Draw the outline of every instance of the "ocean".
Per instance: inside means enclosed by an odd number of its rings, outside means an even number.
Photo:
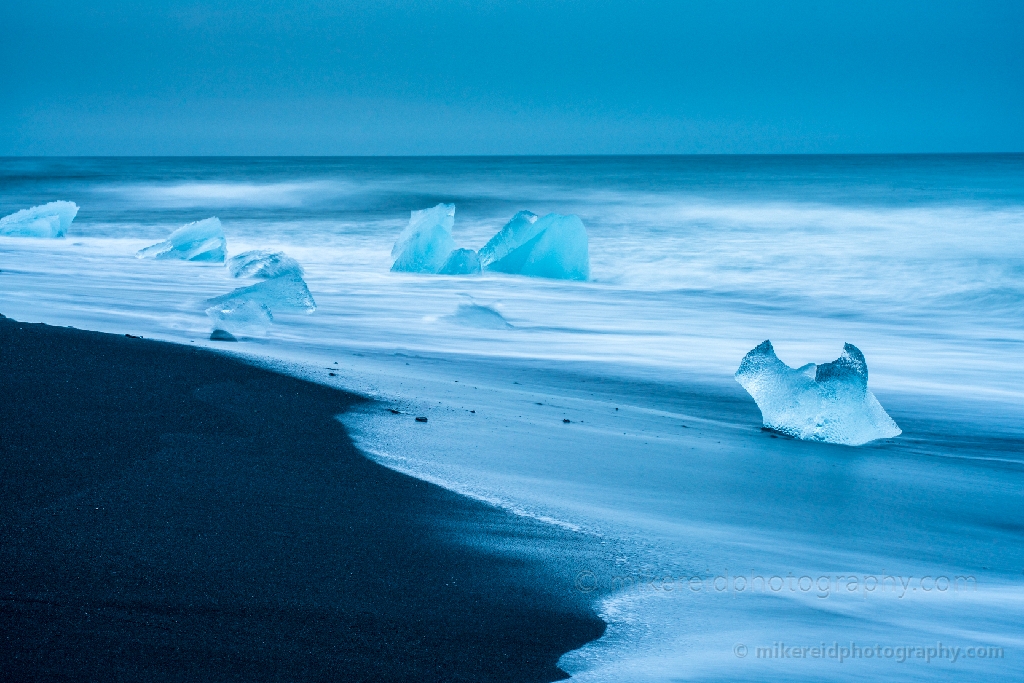
[[[609,629],[603,638],[564,656],[560,666],[581,681],[1018,680],[1024,645],[1024,195],[1024,155],[778,156],[426,158],[0,158],[0,216],[49,201],[70,200],[82,207],[64,240],[0,237],[0,313],[17,320],[136,335],[239,353],[281,371],[371,396],[380,401],[340,417],[362,450],[381,464],[580,533],[602,547],[604,562],[575,569],[577,590],[592,593]],[[767,338],[790,367],[835,360],[848,341],[865,353],[871,389],[903,434],[857,447],[800,441],[762,430],[758,407],[732,377],[745,353]],[[444,276],[390,273],[391,248],[412,212],[442,202],[456,204],[454,237],[459,246],[478,249],[519,210],[579,215],[589,234],[591,280],[570,282],[502,275]],[[186,223],[214,216],[223,221],[229,256],[250,249],[282,250],[301,262],[317,311],[277,315],[269,333],[232,343],[211,341],[205,301],[242,285],[220,265],[136,259],[134,253]]]

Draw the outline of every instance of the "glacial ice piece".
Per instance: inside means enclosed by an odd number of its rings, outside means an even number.
[[[69,201],[56,201],[41,205],[21,210],[0,219],[0,235],[7,236],[12,236],[46,238],[65,238],[68,229],[80,208],[74,203]]]
[[[801,439],[856,446],[877,439],[893,437],[903,433],[867,388],[868,372],[863,353],[851,344],[845,344],[843,354],[835,361],[817,366],[811,363],[795,369],[782,362],[776,355],[770,341],[766,340],[745,355],[734,377],[754,399],[761,411],[764,426]]]
[[[588,234],[579,216],[571,215],[565,216],[552,213],[530,223],[530,212],[520,212],[489,243],[488,258],[506,252],[485,266],[486,270],[537,277],[586,281],[589,277]]]
[[[524,210],[517,213],[498,233],[493,236],[479,252],[480,262],[485,268],[494,262],[502,259],[515,249],[536,236],[538,231],[535,226],[539,216],[529,211]]]
[[[208,262],[223,262],[226,254],[226,241],[219,218],[212,217],[188,224],[176,230],[169,235],[168,239],[140,250],[136,255],[140,258],[173,259]]]
[[[391,271],[399,272],[437,273],[445,264],[451,252],[457,247],[450,233],[454,225],[455,206],[451,204],[439,204],[431,209],[412,211],[409,223],[400,235],[391,252],[394,261]]]
[[[267,279],[287,275],[296,275],[300,277],[304,274],[301,265],[296,261],[282,252],[270,252],[259,250],[252,250],[237,255],[229,259],[225,264],[233,277],[252,277]]]
[[[234,334],[243,333],[254,335],[265,335],[273,320],[273,315],[270,309],[266,304],[253,299],[238,298],[226,301],[206,309],[207,316],[211,319],[214,329],[210,339],[221,340],[233,340]]]
[[[294,275],[285,275],[267,280],[250,286],[236,289],[224,295],[209,299],[206,313],[214,323],[214,330],[218,329],[231,333],[240,332],[263,334],[272,323],[275,311],[299,310],[311,313],[316,310],[316,305],[306,284],[301,277]]]
[[[483,329],[514,329],[512,325],[498,312],[490,307],[472,303],[459,305],[456,311],[452,314],[442,319],[462,325]]]
[[[438,273],[442,275],[462,275],[479,274],[481,270],[480,260],[476,251],[469,249],[460,248],[452,251]]]
[[[316,305],[306,284],[302,278],[295,275],[288,275],[272,278],[250,286],[238,288],[226,294],[207,300],[213,306],[235,301],[250,300],[265,304],[273,311],[290,310],[303,310],[310,313],[316,310]]]

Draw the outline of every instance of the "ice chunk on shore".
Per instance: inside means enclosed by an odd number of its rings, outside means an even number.
[[[439,204],[433,208],[413,211],[408,225],[400,235],[391,252],[394,261],[391,270],[397,272],[437,273],[445,264],[450,254],[456,247],[451,231],[454,225],[455,206],[451,204]]]
[[[310,313],[316,310],[316,305],[306,284],[301,277],[294,275],[288,275],[266,280],[250,286],[238,288],[226,294],[207,300],[212,305],[218,305],[234,301],[251,300],[266,304],[271,311],[291,310],[303,310]]]
[[[813,363],[794,369],[782,362],[776,355],[770,341],[766,340],[745,355],[734,377],[754,399],[761,411],[764,426],[801,439],[848,445],[860,445],[873,440],[897,436],[902,432],[867,388],[868,370],[863,354],[853,344],[845,344],[843,354],[835,361],[817,366]]]
[[[68,229],[80,208],[74,203],[69,201],[56,201],[41,205],[21,210],[0,219],[0,235],[7,236],[12,236],[46,238],[65,238]]]
[[[455,249],[450,254],[438,273],[444,275],[462,275],[477,274],[481,272],[481,265],[477,252],[471,249]]]
[[[506,254],[488,263],[486,270],[537,277],[574,280],[587,280],[589,276],[589,257],[588,236],[585,228],[578,216],[570,215],[549,214],[531,223],[529,212],[521,212],[487,244],[492,246],[487,255],[496,255],[508,249]]]
[[[214,333],[219,332],[226,333],[230,335],[242,333],[253,335],[264,335],[273,321],[273,315],[270,309],[266,304],[253,299],[240,298],[230,299],[206,309],[206,314],[212,320]]]
[[[169,235],[168,239],[140,250],[137,254],[137,258],[175,259],[191,261],[212,262],[224,262],[226,253],[226,241],[219,218],[213,217],[188,224],[176,230]]]
[[[259,250],[252,250],[237,255],[229,259],[225,264],[233,277],[254,277],[266,279],[287,275],[295,275],[301,277],[304,273],[299,263],[282,252],[270,252]]]
[[[502,259],[515,249],[536,236],[538,231],[535,226],[538,219],[538,215],[526,210],[517,213],[498,233],[493,236],[479,252],[481,264],[485,267],[492,263]]]
[[[249,286],[236,289],[224,295],[209,299],[206,313],[214,323],[214,328],[229,332],[264,333],[273,321],[274,312],[293,310],[311,313],[316,310],[316,304],[305,282],[298,275],[284,275]]]

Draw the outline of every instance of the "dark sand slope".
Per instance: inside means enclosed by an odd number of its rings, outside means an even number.
[[[269,372],[223,355],[171,344],[0,319],[0,680],[187,681],[247,680],[388,681],[547,681],[565,677],[555,664],[561,654],[603,634],[604,626],[573,586],[572,560],[557,568],[517,554],[487,551],[503,545],[544,549],[569,541],[557,530],[521,519],[377,465],[358,454],[335,416],[361,398]],[[453,530],[475,534],[466,544]]]

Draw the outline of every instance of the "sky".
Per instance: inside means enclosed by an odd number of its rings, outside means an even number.
[[[0,155],[363,155],[1024,152],[1024,2],[786,1],[434,0],[219,0],[4,0],[0,5]]]

